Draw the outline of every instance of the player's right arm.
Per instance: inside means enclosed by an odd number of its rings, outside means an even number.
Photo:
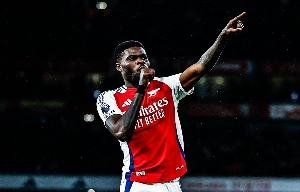
[[[105,120],[105,124],[107,128],[112,134],[116,138],[121,141],[127,141],[131,140],[133,134],[139,113],[140,108],[143,100],[146,89],[146,87],[150,81],[154,78],[154,70],[149,68],[145,69],[141,70],[139,85],[138,90],[134,97],[132,102],[127,110],[123,115],[117,114],[112,115]]]
[[[143,100],[144,94],[140,93],[136,93],[133,100],[128,109],[123,115],[117,114],[112,115],[105,120],[105,125],[107,129],[111,132],[114,137],[121,141],[126,141],[130,140],[134,132],[135,127],[141,105]]]

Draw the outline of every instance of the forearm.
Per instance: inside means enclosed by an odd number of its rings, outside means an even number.
[[[123,125],[121,126],[123,130],[122,129],[124,140],[132,139],[131,138],[134,132],[135,127],[139,113],[140,108],[144,97],[144,94],[138,93],[137,92],[133,100],[128,109],[122,117],[122,121],[121,119]]]
[[[218,60],[225,46],[229,36],[230,35],[225,33],[225,30],[223,30],[218,37],[211,47],[202,55],[198,62],[197,62],[185,70],[180,77],[180,81],[183,88],[187,91],[191,89],[199,80],[202,77],[211,70]]]
[[[140,93],[136,93],[132,101],[132,102],[127,110],[122,116],[120,115],[114,115],[108,118],[106,122],[106,126],[115,137],[121,141],[125,141],[130,140],[134,132],[135,127],[139,112],[144,96],[144,94]]]
[[[241,32],[244,26],[243,25],[239,19],[246,14],[244,11],[243,13],[231,20],[229,22],[219,35],[215,42],[213,44],[201,57],[198,62],[197,62],[189,67],[184,71],[180,77],[180,81],[182,86],[186,91],[191,89],[199,80],[202,77],[210,71],[217,62],[225,46],[230,35],[234,33]]]
[[[229,34],[226,34],[224,29],[219,35],[218,37],[212,46],[204,53],[196,64],[199,65],[200,72],[205,74],[206,73],[212,69],[213,67],[217,62],[224,48],[229,37]]]

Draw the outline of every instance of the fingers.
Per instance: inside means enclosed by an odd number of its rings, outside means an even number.
[[[237,32],[242,31],[242,28],[238,28],[234,29],[229,29],[230,34],[231,33],[233,33]]]
[[[244,27],[243,23],[239,20],[237,20],[237,28],[244,28]]]
[[[146,75],[149,80],[150,81],[154,78],[155,72],[155,70],[151,68],[145,68],[141,70],[144,72],[143,74],[145,77]]]
[[[144,70],[141,70],[140,74],[139,85],[145,85],[146,86],[148,82],[144,79]]]
[[[243,12],[243,13],[237,16],[231,20],[230,21],[229,23],[232,25],[233,24],[237,24],[237,27],[239,27],[243,28],[245,26],[243,26],[241,21],[239,19],[245,15],[246,13],[247,12]]]
[[[225,30],[227,34],[234,32],[237,32],[242,31],[243,27],[244,29],[244,26],[240,19],[242,17],[247,13],[245,12],[242,13],[229,21],[228,25],[226,26],[226,30]]]
[[[140,85],[144,85],[147,86],[150,81],[154,79],[155,71],[154,69],[150,68],[143,68],[141,71],[140,75],[140,79],[139,83]]]
[[[244,12],[234,18],[233,20],[237,21],[238,20],[246,14],[246,12]]]
[[[140,79],[142,79],[144,75],[144,70],[141,70],[140,75]]]

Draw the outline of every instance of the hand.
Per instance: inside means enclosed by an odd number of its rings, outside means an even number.
[[[224,32],[227,34],[234,33],[242,31],[242,30],[244,27],[244,26],[240,20],[238,20],[246,14],[246,12],[243,12],[243,13],[234,18],[235,19],[230,20],[226,27],[224,28]]]
[[[150,81],[153,80],[155,74],[155,70],[151,68],[143,68],[142,70],[141,68],[140,76],[139,85],[142,85],[147,86]]]

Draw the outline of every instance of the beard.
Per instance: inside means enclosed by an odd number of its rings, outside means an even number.
[[[124,70],[123,76],[124,80],[125,80],[133,84],[138,84],[140,79],[140,72],[136,73],[134,73],[128,69],[127,68],[123,68]]]

